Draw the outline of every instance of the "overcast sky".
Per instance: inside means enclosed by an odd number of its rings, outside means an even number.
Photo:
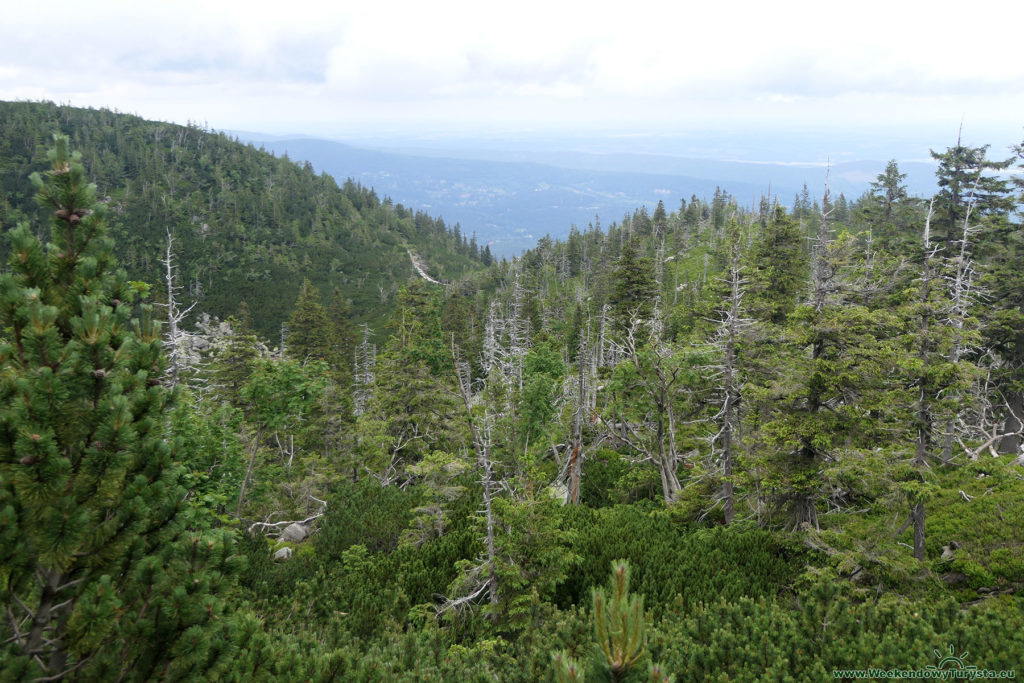
[[[205,122],[212,128],[351,137],[374,132],[420,133],[566,129],[635,132],[709,128],[846,130],[870,126],[909,130],[955,130],[962,117],[973,130],[997,131],[1005,140],[1024,140],[1024,58],[1021,51],[1024,2],[976,0],[964,3],[859,0],[853,3],[811,2],[573,2],[522,0],[499,4],[482,0],[394,2],[366,0],[244,2],[192,1],[7,3],[0,26],[0,99],[45,99],[82,106],[103,106],[160,120]]]

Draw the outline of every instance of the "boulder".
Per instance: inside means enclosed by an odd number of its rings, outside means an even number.
[[[966,583],[967,577],[963,573],[957,572],[950,572],[942,575],[941,580],[948,585],[960,585]]]
[[[290,559],[293,553],[292,548],[288,547],[282,547],[276,551],[273,555],[273,561],[284,561]]]
[[[309,530],[304,526],[298,523],[292,523],[284,529],[280,537],[280,541],[291,542],[300,542],[309,536]]]

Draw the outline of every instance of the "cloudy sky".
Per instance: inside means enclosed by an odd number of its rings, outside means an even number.
[[[580,130],[640,131],[712,128],[849,130],[876,127],[911,131],[926,128],[955,131],[960,121],[1017,142],[1024,138],[1024,62],[1020,46],[1024,2],[979,0],[963,3],[859,0],[855,3],[801,2],[562,2],[558,0],[393,2],[365,0],[276,2],[164,1],[99,2],[51,0],[38,7],[24,1],[5,8],[0,33],[0,99],[44,99],[84,106],[103,106],[162,120],[201,122],[218,129],[355,136],[365,133],[427,134],[453,131]]]

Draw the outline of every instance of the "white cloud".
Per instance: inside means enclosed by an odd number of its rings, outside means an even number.
[[[488,121],[619,126],[692,121],[824,121],[957,119],[964,114],[1019,127],[1024,106],[1024,60],[1019,59],[1017,35],[1024,11],[1018,4],[979,0],[953,13],[935,5],[873,0],[843,6],[804,1],[691,3],[526,0],[511,5],[475,1],[346,3],[202,2],[145,3],[118,1],[87,3],[60,0],[36,7],[21,3],[5,10],[0,61],[0,98],[47,98],[79,104],[104,105],[160,118],[209,119],[222,128],[309,121],[426,123]]]

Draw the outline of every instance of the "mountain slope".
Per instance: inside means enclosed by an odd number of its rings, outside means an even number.
[[[417,251],[438,279],[451,279],[479,264],[482,253],[456,230],[425,214],[380,201],[375,192],[350,181],[339,186],[331,176],[316,173],[309,164],[302,166],[198,127],[160,123],[109,111],[20,102],[0,104],[0,221],[6,227],[36,213],[29,173],[45,169],[45,152],[55,131],[68,134],[109,207],[117,254],[131,276],[163,287],[161,262],[169,231],[173,236],[185,302],[198,301],[197,310],[223,317],[237,312],[241,301],[246,301],[255,330],[273,339],[297,298],[302,279],[307,277],[328,297],[335,287],[351,303],[354,319],[380,329],[391,308],[397,288],[415,273],[405,249]]]

